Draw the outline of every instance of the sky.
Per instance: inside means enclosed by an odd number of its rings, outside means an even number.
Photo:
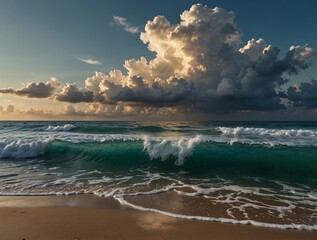
[[[0,120],[15,119],[19,120],[38,119],[48,120],[59,119],[100,120],[177,120],[182,118],[197,120],[317,120],[317,68],[316,64],[317,34],[317,2],[313,0],[298,1],[270,0],[261,1],[235,0],[184,1],[174,0],[149,1],[141,0],[130,1],[126,0],[107,1],[95,0],[54,0],[1,0],[0,8]]]

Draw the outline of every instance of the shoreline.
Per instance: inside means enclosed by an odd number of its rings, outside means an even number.
[[[194,220],[190,220],[175,218],[156,213],[136,210],[120,204],[116,200],[109,198],[103,198],[91,195],[74,195],[70,196],[0,196],[0,235],[2,239],[65,239],[168,239],[210,239],[211,237],[217,239],[274,239],[294,239],[308,240],[317,238],[317,231],[293,230],[284,230],[259,227],[248,225],[232,224]]]

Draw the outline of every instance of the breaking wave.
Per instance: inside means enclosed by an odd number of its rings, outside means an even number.
[[[216,130],[225,135],[247,135],[262,136],[283,137],[317,137],[317,130],[299,129],[272,129],[262,128],[242,127],[233,127],[235,128],[227,127],[220,127],[216,128]]]
[[[178,158],[175,162],[176,165],[183,165],[184,163],[184,159],[187,157],[192,155],[193,150],[195,146],[202,142],[203,139],[201,135],[199,135],[193,138],[181,138],[178,140],[174,141],[165,139],[161,141],[153,140],[152,141],[150,137],[145,137],[144,142],[144,148],[148,153],[151,159],[160,159],[164,161],[165,160],[172,156],[176,156]]]
[[[313,141],[302,141],[286,139],[288,141],[274,140],[227,137],[222,138],[217,136],[203,135],[190,136],[158,137],[142,135],[101,134],[103,135],[72,133],[69,132],[65,133],[64,132],[53,134],[38,134],[38,136],[21,136],[21,138],[0,138],[0,158],[28,158],[42,155],[59,153],[60,151],[71,152],[74,154],[85,154],[88,156],[97,156],[100,158],[110,155],[115,151],[122,152],[129,155],[129,151],[140,154],[146,153],[149,161],[157,159],[164,161],[173,158],[175,165],[182,166],[186,159],[199,157],[195,153],[196,149],[204,150],[208,157],[215,156],[230,156],[235,158],[242,154],[248,155],[256,157],[252,155],[255,150],[279,154],[282,151],[297,151],[297,147],[302,149],[306,156],[314,155],[316,149]],[[237,151],[237,156],[231,156],[230,153]],[[214,155],[221,150],[221,155]],[[224,153],[232,148],[231,152]],[[247,151],[253,151],[248,154]]]
[[[74,129],[75,127],[76,129],[76,126],[71,124],[64,124],[66,125],[51,126],[53,125],[48,126],[46,130],[47,131],[69,131]]]
[[[4,140],[0,141],[0,158],[27,158],[34,157],[45,154],[48,148],[49,148],[53,141],[53,139],[49,138],[47,138],[47,139],[35,141],[17,140]]]

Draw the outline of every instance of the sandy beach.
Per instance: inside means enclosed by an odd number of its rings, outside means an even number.
[[[0,233],[1,239],[10,240],[23,239],[27,240],[48,239],[76,239],[80,240],[89,239],[201,239],[280,239],[298,239],[305,240],[317,238],[317,231],[278,230],[274,229],[249,226],[218,223],[177,219],[153,213],[139,211],[122,206],[112,199],[102,198],[89,195],[83,195],[81,196],[63,196],[9,197],[0,197]]]

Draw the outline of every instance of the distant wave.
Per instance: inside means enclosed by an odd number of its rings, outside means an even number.
[[[265,147],[287,146],[290,147],[317,147],[317,142],[313,141],[311,136],[301,137],[301,141],[298,141],[299,138],[283,138],[283,136],[275,137],[273,140],[272,136],[264,136],[261,138],[254,138],[255,134],[250,137],[250,134],[235,133],[229,133],[231,131],[218,135],[201,135],[203,134],[188,136],[165,136],[167,137],[148,135],[140,135],[130,134],[132,135],[118,134],[82,135],[84,134],[77,135],[73,133],[58,139],[63,141],[75,143],[83,143],[100,142],[100,143],[116,141],[120,141],[124,142],[129,141],[144,141],[144,149],[152,153],[154,159],[158,152],[162,153],[162,158],[167,154],[174,152],[177,147],[183,154],[185,152],[184,147],[188,143],[188,147],[192,149],[197,145],[204,143],[222,143],[230,145],[242,144],[245,145],[257,145]],[[241,137],[237,136],[241,134]]]
[[[76,128],[76,126],[71,124],[64,124],[66,125],[51,126],[53,125],[48,126],[46,130],[47,131],[69,131],[75,128]]]
[[[0,158],[26,158],[39,156],[44,154],[53,141],[53,139],[49,138],[47,138],[47,139],[35,141],[13,140],[0,140]]]
[[[294,129],[270,129],[262,128],[242,127],[233,127],[235,128],[227,127],[220,127],[216,128],[218,132],[220,132],[225,135],[246,135],[263,136],[284,137],[317,137],[317,131],[315,130]]]

